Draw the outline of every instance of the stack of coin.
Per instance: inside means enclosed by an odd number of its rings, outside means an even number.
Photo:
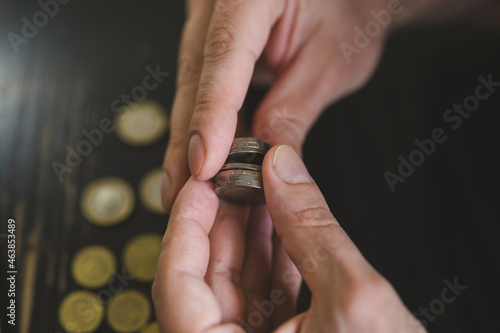
[[[219,172],[214,178],[215,187],[215,191],[219,198],[235,203],[250,204],[261,204],[265,203],[262,175],[262,163],[265,155],[270,148],[270,145],[263,141],[255,138],[234,138],[227,160]]]

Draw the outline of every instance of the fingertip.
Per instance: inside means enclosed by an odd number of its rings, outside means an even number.
[[[272,171],[273,175],[277,177],[286,183],[293,184],[314,183],[314,182],[301,158],[293,147],[286,145],[277,145],[270,150],[266,156],[264,162],[267,173],[268,172]]]
[[[219,203],[219,201],[214,191],[212,182],[208,181],[200,181],[191,176],[180,190],[175,200],[172,204],[171,214],[170,217],[174,218],[179,215],[186,215],[185,212],[192,212],[188,215],[195,213],[194,215],[200,215],[199,220],[203,220],[206,223],[212,222],[213,218],[207,218],[206,215],[215,214]]]
[[[211,179],[220,171],[228,157],[231,145],[234,138],[234,130],[228,128],[233,127],[233,122],[227,124],[227,126],[221,125],[221,127],[227,130],[218,132],[218,133],[209,130],[209,127],[204,128],[204,132],[199,131],[194,133],[191,138],[188,152],[189,168],[193,177],[197,180],[202,181],[206,181]],[[206,136],[203,133],[210,133]]]
[[[195,133],[191,136],[188,151],[188,155],[189,167],[192,175],[196,177],[201,171],[206,158],[206,151],[207,151],[205,143],[201,137],[198,133]]]

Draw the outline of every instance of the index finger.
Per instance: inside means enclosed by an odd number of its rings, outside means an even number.
[[[261,54],[266,44],[273,26],[284,10],[285,1],[254,0],[250,1],[218,0],[215,4],[205,43],[203,68],[200,78],[195,108],[190,126],[189,164],[191,172],[197,179],[206,180],[212,177],[219,171],[227,157],[237,124],[237,113],[242,105],[250,83],[255,63]]]
[[[197,181],[191,178],[182,189],[174,205],[167,229],[162,243],[162,247],[152,293],[159,324],[163,331],[172,332],[201,332],[221,322],[221,314],[217,301],[209,287],[204,280],[209,258],[210,248],[208,234],[214,222],[218,206],[218,199],[209,183]],[[192,318],[197,318],[193,322]]]

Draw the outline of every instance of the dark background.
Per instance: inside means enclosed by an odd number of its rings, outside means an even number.
[[[377,72],[364,88],[328,109],[310,133],[304,148],[304,159],[338,219],[367,258],[394,286],[409,309],[414,312],[440,298],[446,279],[469,287],[428,325],[429,332],[499,332],[500,262],[500,158],[500,89],[492,94],[456,131],[441,120],[444,111],[474,93],[480,75],[500,81],[500,30],[482,22],[456,21],[440,25],[411,27],[392,35]],[[147,97],[158,101],[169,110],[175,90],[176,58],[184,14],[182,1],[70,1],[26,44],[21,44],[16,55],[6,37],[9,32],[20,34],[23,15],[30,19],[41,7],[34,1],[1,0],[0,7],[0,192],[2,247],[1,280],[5,288],[5,238],[7,218],[15,218],[17,231],[17,328],[22,332],[61,332],[57,319],[58,304],[67,293],[78,288],[69,274],[68,266],[71,256],[82,246],[92,243],[109,245],[119,259],[125,242],[139,232],[164,232],[168,219],[153,215],[138,203],[131,218],[115,228],[100,229],[84,221],[79,208],[79,192],[90,180],[109,175],[121,176],[135,188],[142,174],[161,164],[168,137],[147,148],[136,149],[128,147],[111,134],[105,134],[103,142],[59,183],[51,167],[53,161],[64,162],[66,146],[75,147],[84,137],[80,131],[97,128],[102,117],[113,118],[110,102],[142,83],[146,66],[156,67],[172,74]],[[413,141],[430,137],[431,130],[442,127],[449,138],[392,193],[383,176],[385,171],[396,172],[399,154],[407,157],[416,147]],[[251,90],[247,104],[255,105],[263,91]],[[149,293],[149,286],[132,281],[130,287]],[[2,332],[9,329],[2,309]],[[2,287],[1,308],[5,309],[5,293]],[[99,330],[110,331],[106,323]]]

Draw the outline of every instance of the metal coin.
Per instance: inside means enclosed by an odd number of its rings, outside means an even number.
[[[130,185],[124,181],[118,178],[109,177],[97,180],[90,183],[84,188],[81,199],[81,209],[83,214],[88,221],[99,226],[110,226],[118,224],[130,216],[133,210],[135,203],[135,199],[133,191]]]
[[[226,170],[218,173],[214,178],[216,185],[220,182],[225,182],[235,180],[258,182],[262,183],[262,176],[261,172],[249,170]]]
[[[261,172],[262,171],[262,167],[260,165],[244,163],[226,163],[228,164],[224,164],[220,171],[231,170],[246,170],[257,171]]]
[[[253,152],[257,153],[264,154],[271,148],[270,145],[263,141],[255,138],[250,138],[244,137],[242,138],[236,138],[234,139],[230,149],[229,155],[236,153],[247,152]]]
[[[115,295],[108,306],[107,317],[107,321],[109,325],[114,331],[123,333],[130,332],[136,332],[144,329],[149,321],[151,314],[151,306],[147,297],[139,291],[133,290],[125,290]]]
[[[139,281],[146,282],[152,282],[156,273],[157,265],[161,249],[162,236],[156,234],[143,234],[133,238],[125,245],[122,256],[123,256],[123,260],[126,270]]]
[[[104,316],[104,307],[95,294],[87,291],[75,291],[66,296],[60,304],[58,314],[60,324],[65,332],[76,333],[84,333],[94,332],[100,325]]]
[[[226,158],[225,164],[232,164],[237,163],[248,164],[257,165],[261,166],[263,162],[265,155],[266,154],[251,152],[240,152],[238,153],[234,153],[228,156],[227,160]]]
[[[265,198],[263,189],[262,170],[262,164],[265,155],[270,148],[270,145],[258,139],[252,138],[234,138],[227,160],[221,169],[214,177],[215,192],[221,199],[237,203],[250,204],[261,204],[265,203]]]
[[[265,204],[265,197],[263,189],[262,184],[257,182],[242,181],[234,180],[236,181],[226,182],[221,184],[215,188],[215,192],[219,198],[230,202],[244,204]]]
[[[215,188],[214,186],[216,192],[221,188],[229,186],[236,186],[249,187],[259,189],[263,189],[263,183],[258,181],[242,180],[229,180],[227,181],[219,182],[215,184]]]
[[[154,213],[161,215],[166,215],[162,204],[161,197],[161,185],[163,174],[163,170],[160,168],[151,171],[144,175],[139,184],[139,196],[143,205],[148,209]]]
[[[115,119],[116,135],[127,144],[135,146],[144,146],[154,143],[162,137],[166,131],[168,126],[168,118],[166,113],[160,105],[151,101],[146,101],[144,102],[136,103],[128,107],[122,109]]]
[[[71,270],[73,278],[77,283],[84,287],[93,288],[101,287],[105,285],[109,282],[116,270],[116,260],[112,252],[104,246],[92,245],[81,249],[74,255],[71,266]]]
[[[152,322],[147,328],[140,332],[143,333],[160,333],[159,327],[157,322]]]

